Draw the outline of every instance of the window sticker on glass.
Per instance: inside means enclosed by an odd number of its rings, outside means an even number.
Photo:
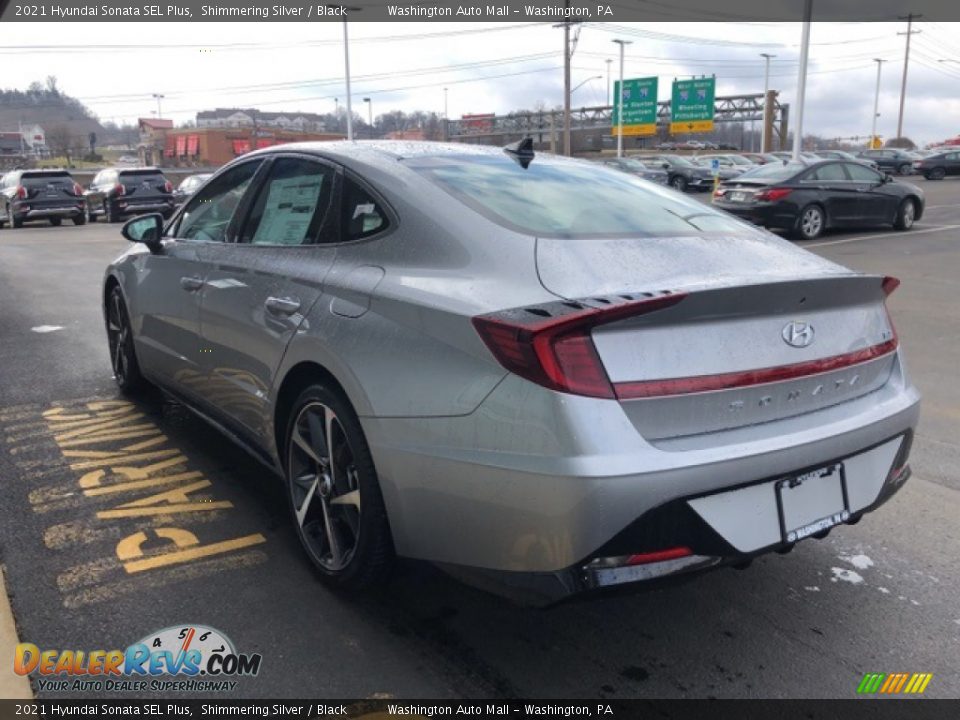
[[[375,211],[375,207],[374,203],[368,203],[364,204],[358,204],[355,208],[353,219],[355,219],[361,216],[373,214]]]
[[[262,217],[253,240],[254,243],[263,243],[293,245],[302,244],[316,209],[324,178],[321,174],[272,180]]]

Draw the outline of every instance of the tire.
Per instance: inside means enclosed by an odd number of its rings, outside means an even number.
[[[915,199],[907,197],[900,204],[894,224],[894,229],[902,231],[906,231],[911,229],[915,221],[916,211],[917,206]]]
[[[372,457],[354,410],[340,391],[322,383],[309,385],[298,397],[287,420],[284,445],[286,486],[295,529],[302,545],[322,581],[331,588],[352,592],[369,588],[382,583],[389,577],[395,558],[389,524]],[[332,454],[325,449],[333,446]]]
[[[126,305],[120,288],[117,284],[110,292],[107,305],[107,326],[108,344],[115,381],[122,392],[127,395],[137,395],[148,387],[149,383],[143,378],[136,356],[133,341],[133,334]]]
[[[19,229],[23,227],[23,220],[14,218],[11,221],[11,227],[14,229]]]
[[[671,186],[676,190],[680,192],[686,192],[687,188],[687,181],[683,176],[677,175],[670,182]]]
[[[87,220],[85,213],[84,215],[76,216],[72,218],[73,225],[81,226],[86,224]]]
[[[820,236],[825,228],[826,224],[826,217],[821,206],[815,204],[811,204],[804,207],[800,212],[794,232],[795,236],[801,239],[808,240],[813,240]]]
[[[62,223],[62,219],[57,217],[50,217],[49,220],[50,225],[54,227],[59,227]]]
[[[905,163],[898,166],[898,173],[901,175],[909,175],[912,170],[912,165],[908,163]]]
[[[944,179],[946,175],[946,172],[944,168],[934,168],[928,172],[925,176],[926,179],[934,181],[939,181]]]
[[[97,222],[97,216],[93,215],[90,210],[90,207],[88,203],[84,203],[84,217],[86,222]]]
[[[104,201],[104,218],[107,223],[118,223],[121,221],[121,217],[116,212],[113,207],[113,204],[109,201]]]

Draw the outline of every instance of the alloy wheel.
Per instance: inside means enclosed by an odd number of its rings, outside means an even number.
[[[114,374],[118,383],[123,386],[128,377],[130,350],[129,346],[130,338],[130,331],[128,319],[120,292],[115,292],[111,295],[107,321],[108,339],[112,366]]]
[[[915,221],[916,209],[913,201],[908,200],[904,204],[901,217],[901,223],[904,229],[910,229],[913,225]]]
[[[361,494],[355,456],[343,427],[334,411],[323,403],[312,401],[303,406],[293,423],[288,452],[288,480],[294,512],[302,540],[315,562],[329,572],[338,572],[347,567],[356,552],[360,537]]]
[[[801,226],[804,237],[813,238],[819,235],[821,231],[823,223],[823,219],[821,211],[815,207],[810,207],[805,210],[801,219]]]

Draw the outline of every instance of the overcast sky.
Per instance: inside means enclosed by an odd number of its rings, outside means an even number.
[[[0,81],[26,84],[55,74],[63,91],[82,100],[104,121],[133,121],[157,111],[151,93],[164,93],[162,113],[178,122],[193,119],[197,110],[239,106],[268,110],[329,112],[344,103],[342,26],[338,23],[246,23],[60,23],[8,25],[0,53],[15,57],[19,72]],[[444,87],[448,88],[449,116],[562,104],[562,31],[546,23],[353,23],[349,24],[354,110],[366,118],[368,110],[360,98],[372,97],[374,114],[394,109],[443,111]],[[573,60],[573,85],[587,81],[573,96],[574,107],[606,103],[608,58],[615,79],[618,70],[616,38],[628,40],[625,77],[660,76],[660,100],[669,99],[671,81],[678,76],[717,74],[717,95],[763,92],[763,61],[759,53],[772,53],[771,88],[781,90],[781,100],[793,104],[796,91],[801,26],[793,23],[666,23],[620,24],[588,23],[581,26]],[[804,132],[837,137],[869,134],[878,58],[889,61],[883,64],[878,132],[888,139],[895,134],[903,65],[905,23],[813,23]],[[904,133],[922,144],[960,135],[960,23],[920,23],[911,54]]]

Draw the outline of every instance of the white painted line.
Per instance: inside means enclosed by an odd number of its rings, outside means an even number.
[[[63,329],[63,326],[47,325],[43,325],[37,326],[31,328],[32,331],[38,333],[47,333],[52,332]]]
[[[960,225],[947,225],[943,226],[924,227],[924,229],[901,232],[888,231],[881,233],[843,238],[830,241],[800,245],[800,247],[809,248],[826,246],[843,244],[863,240],[881,238],[897,237],[901,236],[907,239],[912,236],[929,233],[960,228]]]

